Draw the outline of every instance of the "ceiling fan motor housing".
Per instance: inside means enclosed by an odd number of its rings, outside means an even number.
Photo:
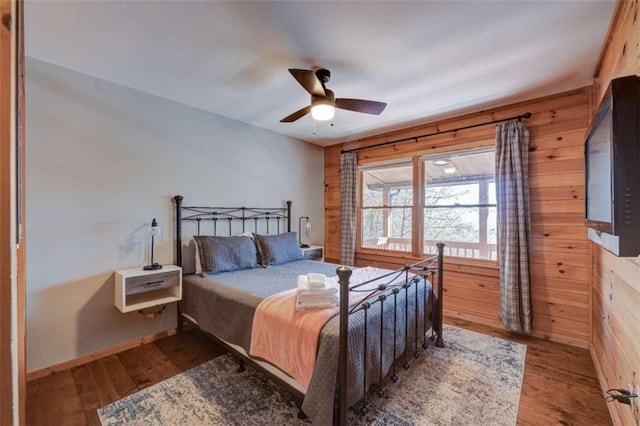
[[[322,82],[323,85],[330,81],[331,75],[330,71],[326,69],[319,69],[315,71],[316,76],[320,82]]]
[[[328,89],[325,89],[325,96],[317,95],[312,95],[311,98],[311,105],[324,104],[335,105],[335,95],[333,91]]]

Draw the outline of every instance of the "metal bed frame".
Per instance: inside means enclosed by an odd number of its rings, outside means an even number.
[[[351,269],[345,266],[337,267],[340,287],[339,328],[339,349],[333,424],[344,425],[351,423],[361,416],[377,398],[386,396],[388,388],[398,380],[398,375],[409,368],[412,361],[419,356],[419,346],[426,350],[429,340],[435,340],[436,347],[444,347],[442,328],[443,308],[443,243],[438,243],[438,254],[362,283],[350,285]],[[364,315],[364,338],[367,343],[368,311],[376,305],[380,306],[380,324],[371,326],[379,326],[381,331],[384,309],[393,309],[394,332],[393,337],[393,361],[390,373],[384,374],[381,361],[377,386],[367,386],[367,344],[363,349],[364,376],[362,385],[364,389],[362,399],[354,405],[355,416],[349,419],[347,399],[348,337],[349,316],[362,311]],[[286,201],[286,207],[262,208],[191,207],[182,205],[183,197],[178,195],[172,198],[175,205],[176,255],[177,265],[182,266],[182,222],[195,222],[198,236],[203,222],[211,222],[215,236],[220,223],[228,225],[228,235],[232,234],[232,223],[241,222],[242,233],[246,231],[246,222],[254,222],[254,230],[258,231],[258,223],[266,222],[266,233],[270,233],[270,226],[275,227],[276,233],[280,233],[282,222],[285,232],[291,232],[291,201]],[[396,355],[397,307],[398,295],[404,290],[405,315],[404,322],[405,331],[404,350]],[[244,370],[244,359],[290,391],[297,400],[303,397],[294,389],[243,355],[237,353],[225,343],[227,348],[240,357],[241,366],[239,371]],[[408,303],[415,303],[414,327],[415,335],[413,347],[409,346],[409,328]],[[368,296],[362,302],[350,307],[348,303],[349,292],[369,292]],[[418,286],[422,284],[425,291],[427,279],[432,282],[437,279],[437,291],[432,287],[431,293],[423,292],[424,299],[419,301]],[[428,296],[432,296],[433,306],[431,314],[431,336],[427,338],[427,310]],[[419,345],[418,306],[423,302],[422,329],[422,344]],[[183,331],[183,316],[178,308],[178,331]],[[382,331],[378,348],[380,356],[384,351]],[[409,302],[409,290],[415,285],[414,300]],[[404,274],[404,280],[399,283],[392,283]]]

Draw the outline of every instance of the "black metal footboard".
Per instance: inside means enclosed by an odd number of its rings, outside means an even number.
[[[397,380],[399,374],[408,368],[412,360],[418,357],[420,349],[426,349],[429,339],[434,340],[437,347],[443,347],[444,343],[442,334],[443,252],[444,244],[439,242],[437,255],[388,273],[365,282],[350,285],[352,270],[344,266],[337,268],[340,286],[340,326],[336,400],[334,414],[334,424],[345,425],[355,420],[367,410],[377,397],[385,396],[388,388]],[[362,398],[354,407],[355,415],[349,420],[348,382],[349,374],[349,322],[357,314],[364,317],[364,342],[361,353],[364,372],[357,380],[362,380],[357,386],[362,389]],[[374,386],[367,381],[369,368],[368,343],[369,327],[377,328],[379,344],[375,350],[379,351],[378,376]],[[383,337],[385,312],[389,312],[393,322],[391,349]],[[349,292],[363,292],[368,293],[363,301],[353,306],[349,306]],[[393,352],[391,364],[387,372],[383,367],[383,353],[386,349]],[[426,315],[428,303],[433,303],[430,316]],[[426,292],[427,280],[431,281],[431,292]],[[375,307],[377,315],[368,315]],[[426,336],[431,328],[431,337]],[[410,331],[414,334],[410,340]],[[398,340],[401,347],[398,351]]]

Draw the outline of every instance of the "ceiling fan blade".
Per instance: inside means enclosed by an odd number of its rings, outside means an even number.
[[[387,105],[386,103],[374,101],[355,99],[343,98],[339,98],[335,100],[335,107],[338,108],[358,112],[377,115],[381,114]]]
[[[299,110],[280,120],[280,122],[293,122],[304,116],[310,112],[311,110],[311,105],[309,105]]]
[[[325,96],[325,92],[324,88],[322,84],[318,79],[314,71],[309,70],[295,69],[289,69],[289,71],[294,78],[302,85],[305,90],[312,95],[319,96]]]

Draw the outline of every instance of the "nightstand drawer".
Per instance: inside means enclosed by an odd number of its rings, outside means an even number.
[[[158,273],[153,275],[129,277],[125,279],[126,295],[136,294],[154,290],[157,290],[169,287],[179,285],[180,277],[180,271],[167,271],[169,272]]]
[[[318,260],[322,259],[323,255],[323,251],[322,247],[310,247],[308,248],[304,248],[303,251],[303,255],[304,259],[317,260]]]

